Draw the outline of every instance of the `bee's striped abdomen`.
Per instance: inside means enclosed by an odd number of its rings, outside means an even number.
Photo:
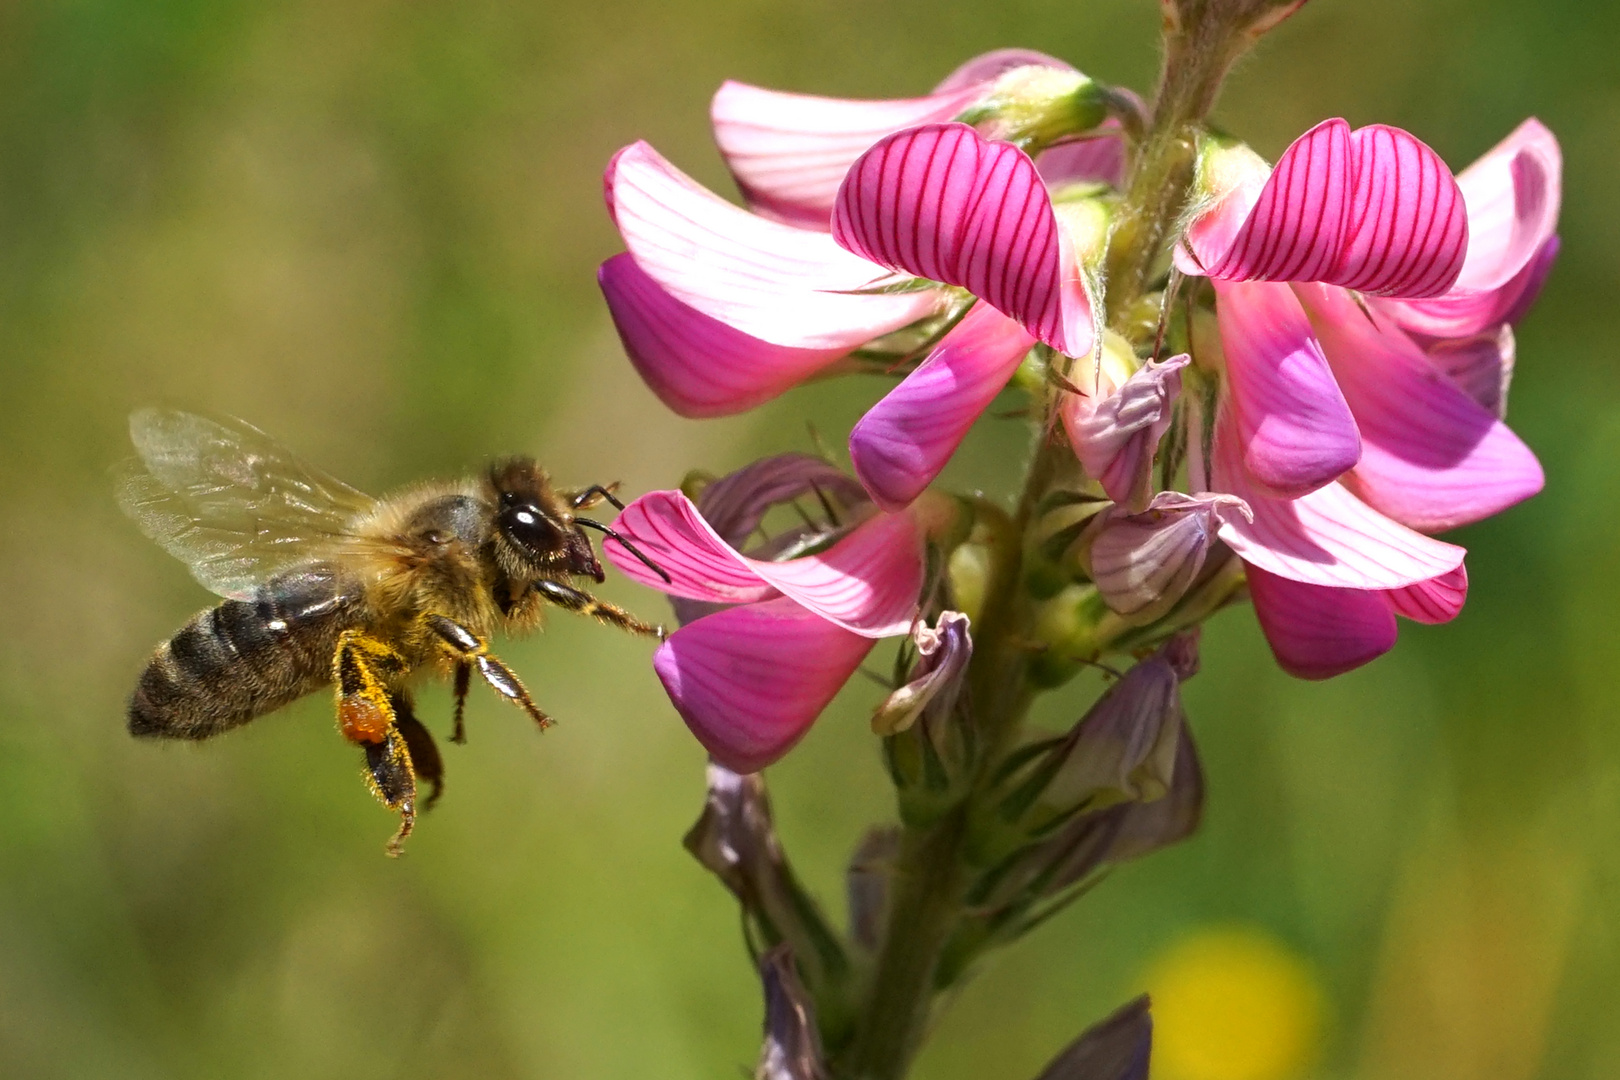
[[[337,636],[358,621],[363,605],[362,593],[354,579],[327,565],[317,564],[282,573],[260,586],[251,600],[228,600],[196,616],[156,652],[141,677],[129,704],[128,723],[132,735],[206,739],[281,707],[327,683]]]

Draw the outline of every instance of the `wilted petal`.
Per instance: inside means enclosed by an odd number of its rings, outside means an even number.
[[[739,773],[755,772],[783,756],[799,740],[870,651],[873,641],[834,624],[783,596],[773,600],[726,609],[704,617],[673,633],[655,652],[653,666],[672,702],[699,742],[721,763]]]
[[[1542,490],[1543,472],[1534,455],[1503,422],[1443,375],[1399,329],[1377,323],[1378,315],[1362,311],[1347,292],[1333,287],[1302,285],[1296,287],[1310,314],[1319,340],[1362,434],[1363,451],[1349,484],[1369,505],[1399,522],[1421,531],[1438,532],[1481,520]]]
[[[1425,352],[1428,361],[1478,404],[1499,419],[1505,416],[1508,392],[1515,366],[1516,344],[1512,327],[1504,323],[1495,331],[1464,338],[1443,340],[1429,346]]]
[[[1459,614],[1466,600],[1468,585],[1466,566],[1459,566],[1456,570],[1444,575],[1400,589],[1384,593],[1396,614],[1422,623],[1436,624],[1448,622]]]
[[[1296,497],[1322,487],[1353,467],[1363,452],[1357,426],[1303,308],[1289,286],[1264,282],[1216,281],[1217,315],[1226,363],[1227,408],[1237,431],[1244,468],[1263,491],[1275,496]]]
[[[907,683],[890,694],[875,712],[872,722],[874,732],[881,735],[890,735],[909,728],[937,697],[942,699],[942,705],[948,710],[960,690],[973,650],[969,618],[960,612],[944,611],[933,628],[920,624],[913,635],[919,658]]]
[[[1366,590],[1324,587],[1281,578],[1251,564],[1248,568],[1249,589],[1258,621],[1280,666],[1290,674],[1307,679],[1326,679],[1359,667],[1388,651],[1396,642],[1397,630],[1393,606],[1386,594]]]
[[[763,1047],[754,1080],[822,1080],[826,1076],[813,1002],[795,970],[792,950],[785,943],[767,951],[760,959],[760,971],[765,1001]]]
[[[604,183],[610,211],[637,266],[679,301],[759,341],[802,349],[851,349],[932,313],[940,299],[931,291],[886,293],[862,292],[889,277],[881,268],[842,249],[827,235],[770,221],[724,201],[678,170],[643,141],[622,149],[608,168]]]
[[[1221,525],[1220,536],[1246,563],[1296,581],[1342,589],[1396,589],[1448,573],[1462,564],[1464,549],[1419,534],[1367,506],[1340,484],[1334,483],[1295,500],[1269,498],[1249,483],[1241,462],[1241,449],[1230,422],[1223,416],[1216,423],[1212,488],[1245,499],[1255,517],[1252,522],[1230,517]]]
[[[1142,995],[1090,1028],[1047,1065],[1036,1080],[1148,1080],[1153,1028],[1148,995]]]
[[[1318,281],[1342,285],[1375,295],[1417,297],[1438,296],[1453,285],[1462,266],[1468,239],[1467,214],[1455,178],[1435,153],[1407,132],[1377,124],[1352,131],[1342,119],[1328,119],[1303,135],[1287,149],[1258,193],[1249,185],[1239,185],[1190,229],[1185,240],[1197,272],[1225,280]]]
[[[979,304],[942,339],[928,358],[860,419],[850,435],[850,452],[856,474],[880,506],[892,511],[910,504],[938,475],[980,414],[1006,384],[1035,340],[1017,323],[987,304]]]
[[[1171,490],[1156,495],[1145,512],[1133,515],[1118,505],[1105,512],[1090,548],[1090,566],[1092,579],[1110,608],[1122,614],[1132,614],[1157,603],[1174,603],[1195,579],[1222,522],[1234,515],[1246,518],[1252,516],[1246,504],[1235,496],[1213,493],[1192,496]]]
[[[837,190],[853,162],[882,137],[904,128],[952,119],[988,90],[983,81],[977,80],[926,97],[894,100],[850,100],[774,91],[731,81],[724,83],[711,102],[711,118],[716,142],[745,198],[759,212],[794,225],[827,231]]]
[[[1089,395],[1066,394],[1060,410],[1075,453],[1090,475],[1098,480],[1110,498],[1131,509],[1144,509],[1151,489],[1151,470],[1159,442],[1171,424],[1173,404],[1181,389],[1181,371],[1191,360],[1184,352],[1160,362],[1148,360],[1113,393],[1099,399]]]
[[[656,491],[634,500],[619,516],[614,526],[671,576],[667,582],[615,545],[607,550],[608,557],[626,576],[672,595],[718,603],[746,603],[783,593],[822,617],[870,638],[889,636],[908,631],[915,613],[923,575],[920,530],[910,514],[877,515],[823,552],[777,563],[744,556],[725,541],[681,491]]]
[[[902,131],[879,142],[855,163],[840,189],[833,217],[833,236],[846,248],[875,262],[922,277],[964,287],[1025,326],[1042,341],[1071,356],[1086,356],[1093,343],[1093,317],[1081,274],[1035,165],[1024,152],[1009,144],[987,140],[964,124],[935,124]]]
[[[699,418],[727,415],[750,409],[786,391],[848,352],[848,348],[808,349],[772,344],[745,334],[677,300],[640,269],[631,255],[624,252],[605,261],[597,277],[628,357],[653,392],[678,415]]]

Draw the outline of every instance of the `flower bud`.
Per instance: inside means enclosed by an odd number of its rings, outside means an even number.
[[[1110,97],[1106,89],[1081,73],[1070,68],[1039,64],[1018,67],[1006,72],[997,81],[989,96],[960,118],[978,127],[987,138],[1014,143],[1032,154],[1058,140],[1092,131],[1108,117]]]
[[[897,790],[902,818],[913,825],[933,820],[965,795],[976,751],[972,725],[957,707],[973,648],[966,615],[949,610],[938,618],[936,628],[918,627],[913,636],[919,657],[906,684],[893,692],[878,709],[872,719],[873,731],[887,736],[884,755]]]
[[[1193,495],[1169,490],[1156,495],[1144,513],[1132,514],[1120,505],[1110,508],[1096,522],[1087,553],[1088,572],[1110,608],[1123,615],[1135,616],[1145,622],[1157,618],[1179,601],[1200,572],[1220,526],[1236,515],[1252,522],[1252,511],[1240,497],[1217,493]]]
[[[759,968],[765,998],[763,1047],[754,1080],[824,1080],[826,1073],[813,1001],[798,977],[791,949],[784,943],[767,951],[760,957]]]
[[[1091,707],[1087,714],[1066,736],[1030,747],[1010,759],[997,783],[1002,793],[976,829],[975,851],[982,856],[1046,836],[1077,815],[1096,812],[1123,802],[1149,803],[1162,798],[1171,787],[1183,722],[1179,690],[1181,681],[1197,670],[1196,636],[1189,634],[1174,638],[1156,653],[1135,665]]]
[[[1037,1080],[1148,1080],[1153,1026],[1149,1011],[1149,997],[1143,994],[1087,1030],[1064,1050],[1042,1071]]]
[[[682,841],[687,850],[737,897],[755,940],[768,946],[784,943],[792,947],[803,975],[816,988],[823,988],[846,972],[848,963],[838,940],[813,899],[799,883],[775,834],[768,798],[761,774],[740,774],[712,761],[707,770],[708,789],[704,810]]]

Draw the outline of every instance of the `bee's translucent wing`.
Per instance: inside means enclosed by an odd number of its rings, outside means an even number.
[[[241,421],[207,418],[175,410],[143,408],[130,416],[130,433],[141,461],[127,461],[119,478],[118,503],[146,535],[189,566],[194,577],[208,589],[226,598],[247,599],[255,586],[276,573],[340,546],[354,519],[377,505],[370,497],[308,465],[266,435]]]

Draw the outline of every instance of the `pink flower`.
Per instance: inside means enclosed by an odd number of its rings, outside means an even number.
[[[817,459],[786,455],[764,461],[710,486],[703,496],[709,518],[680,491],[656,491],[635,500],[619,516],[614,526],[671,576],[668,582],[615,546],[607,555],[627,576],[681,599],[716,606],[683,612],[694,619],[670,636],[654,654],[654,668],[676,708],[694,734],[718,761],[739,773],[757,771],[788,752],[866,656],[876,639],[908,633],[916,616],[923,579],[923,531],[914,514],[872,514],[858,523],[813,536],[790,533],[750,556],[738,549],[742,539],[754,530],[770,505],[813,490],[838,497],[854,485]],[[815,553],[779,561],[759,557],[810,539]],[[716,530],[716,522],[728,528],[731,543]],[[871,513],[869,503],[852,509]]]
[[[1379,127],[1353,131],[1337,119],[1318,126],[1291,145],[1268,176],[1238,155],[1211,155],[1207,181],[1224,191],[1189,230],[1176,260],[1184,271],[1209,275],[1215,288],[1224,367],[1208,487],[1244,498],[1255,520],[1227,519],[1219,534],[1248,563],[1250,589],[1262,627],[1285,670],[1309,677],[1327,677],[1366,662],[1393,646],[1396,614],[1430,622],[1454,618],[1467,594],[1461,549],[1422,536],[1481,519],[1539,491],[1543,476],[1534,456],[1479,399],[1460,387],[1404,329],[1423,313],[1510,310],[1526,294],[1525,271],[1545,245],[1547,185],[1532,183],[1520,212],[1503,211],[1500,174],[1513,166],[1483,162],[1468,184],[1469,197],[1431,150],[1403,131]]]
[[[1061,61],[1023,50],[1004,50],[969,61],[927,98],[894,101],[852,101],[781,93],[729,82],[716,94],[712,112],[718,142],[753,211],[742,209],[704,189],[643,142],[616,154],[604,178],[606,202],[628,250],[602,264],[599,281],[629,357],[655,393],[681,416],[705,417],[741,412],[769,400],[875,339],[946,310],[951,297],[943,287],[883,291],[901,281],[886,269],[843,249],[828,235],[833,199],[848,167],[877,140],[908,125],[950,118],[988,99],[1008,72],[1035,67],[1072,72]],[[1105,149],[1054,148],[1052,165],[1071,179],[1121,167],[1117,139],[1094,139]]]

